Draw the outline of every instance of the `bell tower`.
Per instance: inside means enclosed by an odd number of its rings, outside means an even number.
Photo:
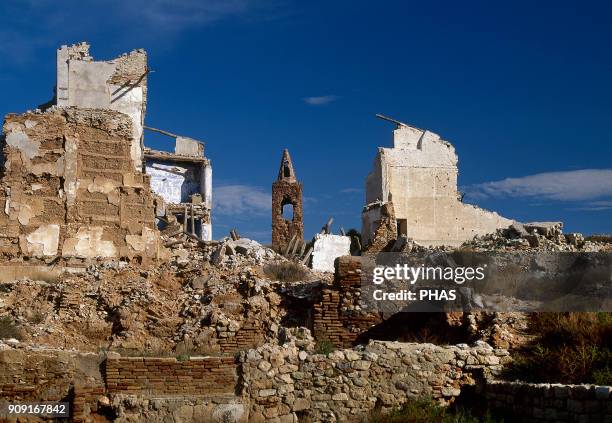
[[[279,251],[283,250],[294,236],[301,241],[303,240],[303,221],[302,198],[302,184],[297,181],[291,158],[287,149],[285,149],[282,156],[277,179],[272,185],[272,245],[274,250]]]

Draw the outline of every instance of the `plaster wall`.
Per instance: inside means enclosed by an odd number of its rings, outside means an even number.
[[[147,63],[146,53],[142,50],[137,50],[109,61],[94,61],[89,54],[89,45],[82,43],[70,47],[64,46],[57,51],[57,81],[56,104],[61,107],[74,107],[115,110],[127,114],[132,121],[132,127],[133,137],[130,152],[135,169],[140,171],[142,164],[142,151],[141,144],[146,104],[146,85]]]
[[[497,214],[460,201],[457,185],[457,156],[453,146],[432,132],[407,126],[400,126],[393,132],[393,148],[379,148],[372,171],[366,179],[366,205],[378,200],[384,203],[392,201],[394,206],[396,219],[406,219],[407,236],[424,245],[459,245],[475,236],[493,232],[497,229],[509,226],[513,221]],[[366,242],[373,234],[372,224],[374,220],[371,212],[365,210],[363,216],[363,231]]]
[[[335,269],[334,264],[335,259],[342,256],[350,256],[350,247],[351,241],[349,237],[345,236],[329,234],[317,234],[315,237],[312,256],[312,269],[314,270],[326,272],[334,272]]]
[[[154,229],[154,206],[148,176],[134,170],[130,152],[133,134],[130,117],[117,111],[67,107],[50,109],[43,113],[31,112],[20,115],[8,115],[5,119],[3,130],[5,140],[4,151],[6,161],[0,187],[0,257],[11,259],[21,257],[60,257],[82,259],[124,257],[156,258],[161,253],[159,235]]]

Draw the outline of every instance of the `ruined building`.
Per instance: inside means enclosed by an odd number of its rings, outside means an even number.
[[[46,260],[59,257],[72,261],[95,258],[137,258],[142,260],[156,258],[163,252],[156,226],[156,207],[159,215],[164,202],[151,191],[150,176],[143,173],[144,159],[143,135],[148,73],[146,52],[137,50],[109,61],[94,61],[89,54],[89,44],[82,43],[60,48],[57,53],[57,80],[55,98],[39,110],[18,115],[8,114],[4,120],[0,178],[0,255],[5,258],[38,257]],[[204,162],[205,158],[201,157],[194,161]]]
[[[387,229],[383,232],[395,232],[399,236],[403,235],[425,245],[459,245],[475,236],[495,232],[496,229],[508,227],[513,221],[475,206],[463,203],[457,189],[458,160],[453,146],[435,133],[413,127],[394,120],[397,126],[393,133],[393,148],[379,148],[371,173],[366,177],[366,203],[362,215],[362,243],[367,246],[375,242],[375,234],[380,231],[381,222],[387,224],[394,221],[396,231]],[[394,216],[388,216],[389,210],[393,211]]]
[[[144,153],[146,173],[151,176],[151,189],[164,200],[163,211],[157,211],[167,216],[173,216],[184,223],[187,230],[205,240],[212,240],[211,212],[212,206],[212,168],[210,160],[204,156],[204,144],[197,140],[176,135],[168,132],[146,127],[148,129],[159,132],[175,139],[175,148],[173,153],[145,148]],[[193,215],[193,223],[190,222]]]
[[[292,238],[303,241],[304,232],[303,225],[302,194],[302,184],[297,181],[289,152],[286,148],[283,153],[277,179],[272,186],[272,245],[275,250],[279,251],[285,248]]]

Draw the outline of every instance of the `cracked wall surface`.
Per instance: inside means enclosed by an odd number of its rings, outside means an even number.
[[[146,108],[147,80],[147,56],[145,50],[135,50],[108,61],[95,61],[89,53],[89,46],[86,42],[69,46],[62,46],[57,52],[57,69],[56,102],[57,106],[115,110],[128,115],[132,121],[132,141],[130,147],[130,152],[134,168],[139,170],[142,165],[142,142],[144,119]]]
[[[441,139],[438,134],[404,125],[398,125],[393,134],[393,148],[379,148],[372,171],[366,178],[366,205],[362,218],[362,235],[365,246],[371,243],[379,221],[374,204],[384,204],[392,201],[399,232],[425,245],[458,245],[478,235],[495,232],[496,229],[507,227],[514,222],[497,214],[468,204],[462,203],[457,189],[458,161],[454,147],[448,142]]]
[[[30,112],[20,115],[6,115],[3,129],[6,142],[4,146],[5,166],[0,188],[0,254],[10,259],[20,256],[43,258],[57,256],[81,259],[133,257],[154,258],[160,254],[159,236],[155,228],[153,196],[149,186],[149,177],[135,170],[131,149],[134,138],[132,117],[117,111],[75,108],[55,108],[42,112]]]

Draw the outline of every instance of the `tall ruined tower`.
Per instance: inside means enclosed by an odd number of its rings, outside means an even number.
[[[294,235],[298,240],[303,240],[303,221],[302,198],[302,184],[297,181],[289,152],[286,148],[283,152],[277,179],[272,185],[272,242],[273,248],[277,251],[283,251]]]

